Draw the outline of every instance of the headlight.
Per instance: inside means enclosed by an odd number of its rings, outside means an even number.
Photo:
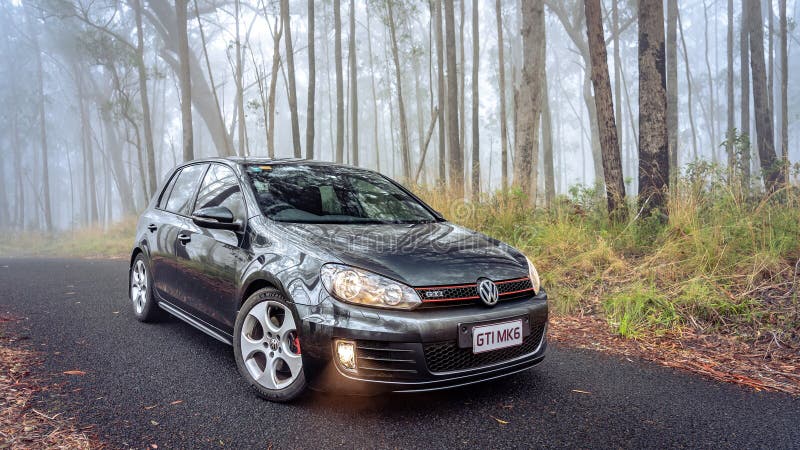
[[[527,262],[529,271],[529,276],[532,282],[532,286],[534,290],[534,293],[538,294],[540,290],[540,280],[538,272],[533,264],[530,259],[526,257]]]
[[[402,309],[413,309],[421,303],[420,297],[411,287],[379,275],[356,268],[338,264],[325,264],[320,271],[323,284],[330,294],[341,301],[375,307]]]

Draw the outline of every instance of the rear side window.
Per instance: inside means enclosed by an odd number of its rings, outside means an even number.
[[[194,197],[203,175],[207,167],[206,163],[188,166],[182,169],[175,182],[166,205],[166,210],[175,213],[183,215],[189,215]]]
[[[166,186],[162,192],[157,205],[157,209],[166,209],[167,202],[170,196],[170,194],[179,175],[179,172],[170,178]]]
[[[244,202],[238,179],[238,178],[231,168],[220,164],[212,164],[206,174],[199,191],[196,204],[195,209],[218,206],[226,207],[231,210],[235,217],[239,219],[244,219],[246,214]]]

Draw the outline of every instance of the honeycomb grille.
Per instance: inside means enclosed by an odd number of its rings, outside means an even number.
[[[417,373],[416,366],[415,353],[409,344],[403,344],[374,341],[358,341],[356,353],[358,371],[360,375],[372,378],[413,378]]]
[[[544,324],[532,325],[531,333],[523,339],[522,345],[473,355],[472,348],[459,348],[457,342],[453,341],[428,344],[424,345],[424,352],[428,368],[432,373],[448,372],[478,368],[488,366],[517,358],[534,352],[540,343],[544,330]]]
[[[470,284],[466,285],[438,287],[433,287],[415,288],[424,302],[446,302],[476,300],[480,298],[478,293],[477,284]],[[495,282],[501,299],[515,297],[519,294],[533,290],[531,279],[527,277],[523,278],[500,281]]]

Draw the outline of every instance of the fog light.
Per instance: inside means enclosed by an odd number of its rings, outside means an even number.
[[[338,360],[341,366],[345,369],[352,371],[356,371],[355,342],[350,341],[337,340],[335,346]]]

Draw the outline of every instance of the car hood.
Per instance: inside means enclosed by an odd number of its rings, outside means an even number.
[[[446,222],[426,224],[379,224],[375,225],[325,224],[280,224],[285,230],[314,248],[315,252],[323,251],[332,257],[332,261],[338,261],[384,275],[415,287],[474,283],[479,278],[502,280],[527,276],[528,270],[524,256],[518,251],[507,245],[480,233]]]

